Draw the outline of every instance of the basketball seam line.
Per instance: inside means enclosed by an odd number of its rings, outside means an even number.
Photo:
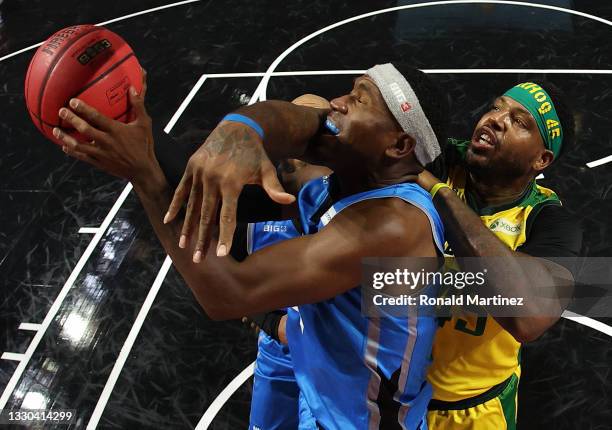
[[[38,113],[40,116],[40,128],[44,130],[42,119],[42,102],[45,89],[49,79],[57,64],[61,59],[66,51],[78,41],[87,35],[91,33],[100,29],[101,28],[94,26],[84,33],[80,35],[75,39],[71,41],[73,43],[67,43],[60,52],[57,53],[51,65],[48,69],[44,80],[39,91],[38,109]]]
[[[92,81],[77,91],[71,98],[77,97],[101,80],[126,61],[131,57],[135,55],[132,51],[131,53],[119,60],[111,67]]]
[[[56,124],[56,125],[49,123],[45,121],[38,115],[29,110],[30,114],[32,115],[44,125],[53,128],[55,127],[62,128],[62,124]],[[129,113],[130,109],[129,105],[128,108],[122,113],[112,118],[115,120],[117,120],[123,116]]]

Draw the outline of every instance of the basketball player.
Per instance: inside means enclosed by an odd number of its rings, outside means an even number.
[[[445,178],[449,188],[441,188],[434,201],[444,220],[447,231],[446,238],[456,256],[500,256],[514,267],[514,283],[499,282],[507,296],[530,297],[529,290],[538,285],[550,285],[546,275],[558,273],[560,268],[535,258],[577,257],[582,247],[582,232],[579,225],[569,214],[553,191],[537,184],[534,178],[554,162],[573,142],[574,122],[565,98],[558,88],[551,84],[524,83],[515,86],[493,101],[489,111],[479,120],[470,141],[450,140],[447,154],[448,174]],[[442,320],[434,345],[434,361],[427,377],[434,387],[434,395],[429,407],[429,426],[433,429],[516,429],[517,391],[521,369],[520,356],[521,343],[535,340],[558,320],[563,309],[563,305],[554,312],[532,313],[528,316],[508,318],[468,315]],[[442,182],[428,171],[419,176],[419,183],[427,190]],[[528,259],[534,271],[526,270],[520,259]]]
[[[539,303],[530,295],[531,285],[553,285],[554,268],[536,258],[567,257],[577,256],[581,250],[582,232],[553,191],[536,184],[535,177],[554,162],[573,141],[574,122],[563,94],[552,84],[523,83],[513,88],[495,100],[490,109],[479,121],[470,141],[448,140],[447,175],[443,169],[438,174],[446,181],[441,181],[426,171],[419,175],[419,183],[427,190],[438,188],[433,202],[440,211],[448,231],[447,240],[456,256],[498,256],[506,259],[516,281],[513,287],[494,276],[488,278],[491,287],[504,295],[529,298],[528,303]],[[536,317],[537,309],[528,317],[505,318],[465,315],[443,320],[434,347],[434,361],[428,375],[434,389],[433,400],[430,405],[429,424],[431,429],[480,429],[515,428],[518,382],[520,375],[520,344],[536,339],[559,319],[563,307],[559,306],[556,312]],[[313,127],[308,138],[286,125],[303,128],[310,120],[297,114],[292,118],[288,110],[282,113],[270,101],[239,110],[265,125],[264,130],[269,134],[286,133],[282,147],[275,147],[264,140],[263,147],[272,156],[295,157],[316,162],[316,141],[308,140],[317,132]],[[212,201],[203,208],[214,207],[218,196],[225,202],[226,186],[215,179],[215,157],[199,158],[197,153],[189,162],[183,181],[189,188],[179,184],[168,218],[172,217],[191,189],[200,189],[203,182]],[[232,210],[225,210],[220,243],[230,243],[232,228]],[[239,172],[240,159],[224,180],[236,186],[247,181]],[[282,190],[276,188],[269,193],[278,198]],[[347,107],[335,105],[334,110],[343,112]],[[200,228],[200,243],[207,236]],[[263,150],[257,155],[267,161]],[[184,225],[184,232],[190,232],[190,225]],[[449,184],[453,191],[440,184]]]
[[[391,64],[375,66],[357,80],[351,93],[333,101],[338,108],[329,115],[336,133],[321,136],[312,154],[335,173],[312,181],[302,188],[298,200],[299,220],[252,223],[246,232],[249,251],[255,251],[240,264],[231,258],[215,259],[213,253],[227,255],[226,243],[197,242],[189,235],[182,235],[177,223],[163,223],[164,213],[170,202],[170,189],[153,152],[152,136],[142,97],[130,95],[137,119],[128,126],[103,117],[84,104],[74,100],[59,114],[92,142],[80,142],[56,128],[54,134],[65,143],[66,153],[111,173],[131,180],[163,246],[207,313],[215,319],[235,318],[250,313],[300,305],[289,310],[286,329],[297,381],[317,425],[328,429],[401,427],[412,429],[425,429],[425,414],[431,391],[424,377],[437,322],[431,316],[419,317],[416,309],[406,317],[365,318],[361,312],[361,259],[366,256],[439,256],[443,248],[443,232],[429,195],[414,183],[422,168],[440,155],[438,136],[445,124],[431,124],[425,112],[431,110],[437,120],[444,118],[442,99],[422,73],[410,69],[402,74]],[[248,117],[232,115],[220,124],[204,145],[210,152],[224,157],[235,142],[231,154],[252,161],[253,147],[242,146],[246,141],[262,139],[260,125]],[[307,118],[305,133],[296,129],[295,141],[318,127],[328,113],[280,102],[275,105]],[[283,134],[269,133],[264,140],[284,139]],[[423,291],[433,295],[429,285]],[[409,76],[414,90],[404,76]]]

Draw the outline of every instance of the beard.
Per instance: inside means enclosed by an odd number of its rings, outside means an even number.
[[[493,180],[496,182],[512,182],[528,174],[528,169],[527,169],[514,160],[500,159],[484,157],[475,153],[468,149],[465,158],[465,163],[467,171],[475,177],[485,180]]]

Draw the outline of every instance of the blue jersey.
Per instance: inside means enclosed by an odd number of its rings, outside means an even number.
[[[289,347],[278,342],[262,331],[259,335],[252,396],[249,423],[249,430],[282,430],[287,429],[310,430],[317,430],[317,425],[310,412],[304,397],[300,392],[295,376]],[[247,244],[247,250],[249,254],[281,241],[297,237],[301,235],[297,228],[295,223],[289,220],[253,223],[248,225]]]
[[[288,309],[287,334],[295,375],[301,392],[318,423],[325,429],[418,428],[422,425],[432,390],[425,379],[437,322],[432,316],[419,316],[416,307],[408,317],[366,318],[361,311],[361,288],[357,287],[326,301]],[[443,252],[443,226],[427,192],[414,184],[400,184],[356,194],[331,203],[329,177],[323,177],[307,183],[299,194],[298,201],[300,216],[299,226],[285,222],[250,224],[248,239],[250,251],[261,247],[262,242],[275,242],[274,237],[291,238],[298,234],[314,234],[327,225],[334,216],[350,205],[369,199],[384,198],[399,198],[421,209],[429,218],[436,247]]]

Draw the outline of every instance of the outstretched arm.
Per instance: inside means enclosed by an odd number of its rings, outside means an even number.
[[[428,219],[420,210],[401,202],[387,201],[365,201],[348,208],[339,214],[320,232],[281,242],[263,249],[249,256],[245,261],[238,263],[231,258],[218,259],[205,257],[200,265],[174,263],[202,306],[213,319],[237,318],[246,314],[267,311],[300,304],[317,302],[331,298],[357,286],[361,280],[361,263],[363,258],[369,256],[391,257],[396,256],[436,256]],[[385,223],[378,222],[384,216]]]
[[[450,189],[442,188],[436,193],[433,202],[443,221],[447,239],[455,255],[461,262],[461,257],[501,257],[499,258],[463,259],[464,264],[472,265],[466,269],[478,271],[483,269],[477,265],[492,262],[487,267],[487,285],[491,295],[500,294],[507,296],[524,298],[524,316],[504,317],[493,315],[497,322],[520,342],[528,342],[536,339],[558,320],[570,299],[572,286],[572,277],[568,270],[553,262],[511,250],[486,227],[479,216],[473,211]],[[425,170],[419,177],[419,184],[428,191],[439,180]],[[548,297],[541,297],[542,287],[549,287]],[[551,293],[554,288],[559,294],[559,300],[554,300]],[[503,259],[503,264],[495,263]]]
[[[210,238],[210,227],[218,222],[220,226],[220,238],[216,255],[225,256],[231,247],[235,227],[239,195],[246,184],[259,184],[276,203],[291,204],[295,197],[285,192],[278,179],[275,167],[268,157],[264,144],[256,132],[245,124],[223,121],[190,159],[165,218],[166,223],[171,221],[179,211],[184,200],[188,197],[186,215],[181,231],[179,247],[184,248],[197,224],[193,261],[197,262]],[[94,144],[80,142],[65,131],[56,128],[53,133],[64,142],[64,151],[70,155],[117,176],[131,179],[147,164],[159,166],[153,147],[152,122],[145,109],[146,76],[143,72],[143,91],[139,96],[132,87],[129,94],[133,120],[127,125],[106,117],[79,100],[71,100],[70,107],[60,109],[60,116]],[[290,157],[304,152],[309,137],[317,134],[321,122],[328,111],[329,103],[324,99],[311,95],[304,95],[294,101],[304,106],[279,101],[260,103],[258,108],[246,106],[239,111],[249,114],[262,123],[268,136],[264,141],[275,157]],[[217,215],[220,208],[220,217],[217,222]]]
[[[66,152],[107,172],[131,180],[151,223],[164,248],[200,303],[211,317],[218,319],[238,318],[246,314],[266,311],[297,304],[317,302],[333,297],[358,285],[361,278],[361,259],[370,256],[390,257],[397,256],[436,256],[429,220],[420,210],[397,199],[380,199],[360,202],[349,207],[334,217],[328,225],[318,233],[282,242],[265,248],[252,255],[241,264],[229,257],[222,259],[208,258],[200,265],[192,265],[191,258],[194,250],[176,245],[180,230],[177,222],[163,223],[163,217],[171,196],[170,189],[153,153],[151,134],[141,139],[133,139],[134,135],[150,129],[150,120],[144,107],[144,98],[131,89],[130,98],[136,119],[128,124],[122,124],[102,116],[83,102],[71,103],[72,110],[62,108],[62,117],[82,134],[97,143],[82,142],[60,130],[55,130],[56,136],[64,142]],[[217,245],[214,239],[210,247],[205,245],[202,252],[213,253]]]

